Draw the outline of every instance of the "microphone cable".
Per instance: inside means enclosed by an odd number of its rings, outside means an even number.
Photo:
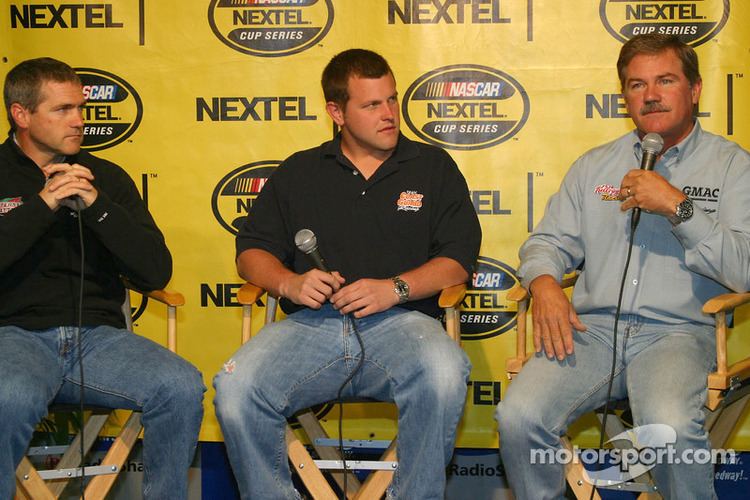
[[[80,468],[81,472],[80,487],[80,496],[81,500],[85,500],[85,490],[84,486],[85,478],[85,448],[84,443],[85,439],[84,430],[84,374],[81,335],[82,325],[83,293],[84,281],[85,250],[81,217],[81,204],[76,201],[76,208],[75,212],[77,220],[80,250],[80,280],[76,335],[76,344],[79,367],[80,386],[79,399],[80,423],[80,447],[79,449],[81,457]]]
[[[602,421],[600,429],[599,450],[603,449],[606,425],[609,409],[616,366],[617,352],[617,345],[618,327],[625,284],[633,250],[635,232],[640,218],[631,213],[628,251],[621,281],[614,320],[612,359]],[[589,500],[592,500],[596,490],[596,480],[593,480]],[[596,470],[599,470],[601,464],[597,460]]]

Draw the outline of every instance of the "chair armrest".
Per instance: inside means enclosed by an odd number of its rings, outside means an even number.
[[[466,284],[459,284],[443,289],[440,294],[438,300],[439,307],[444,308],[457,308],[463,300],[467,290]]]
[[[525,300],[529,298],[528,291],[519,284],[517,284],[508,292],[506,296],[507,300],[515,302],[520,302]]]
[[[746,303],[750,302],[750,293],[727,293],[709,299],[704,305],[702,309],[703,313],[708,314],[716,314],[720,312],[726,312]]]
[[[185,305],[185,298],[180,292],[164,289],[162,290],[157,290],[149,292],[142,292],[138,290],[134,290],[168,306],[172,306],[177,307]]]
[[[177,307],[182,306],[186,303],[184,297],[181,293],[167,289],[157,290],[146,292],[141,290],[130,282],[128,280],[122,279],[123,284],[126,288],[135,292],[153,299],[166,305]]]
[[[127,280],[123,279],[123,283],[127,289],[134,291],[149,298],[153,299],[167,306],[167,346],[170,351],[176,352],[176,335],[177,331],[176,308],[185,304],[185,298],[181,293],[165,289],[146,292],[140,290]],[[132,326],[128,321],[128,328]],[[126,303],[129,305],[129,298]]]
[[[255,304],[266,292],[265,290],[251,283],[247,282],[240,288],[237,294],[238,302],[244,306],[251,306]]]
[[[467,288],[465,283],[448,287],[442,290],[438,299],[438,304],[444,311],[445,324],[446,328],[446,332],[454,341],[460,345],[461,340],[460,327],[460,318],[458,309],[466,293]]]

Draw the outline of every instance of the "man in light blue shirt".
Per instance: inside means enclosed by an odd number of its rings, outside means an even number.
[[[696,53],[676,37],[655,34],[638,36],[623,45],[617,65],[625,101],[637,130],[586,153],[573,164],[559,190],[549,201],[543,218],[521,250],[520,280],[533,296],[534,345],[537,353],[512,383],[497,411],[502,457],[516,498],[561,498],[564,493],[564,463],[533,463],[534,452],[560,450],[560,437],[574,419],[606,403],[613,353],[616,344],[616,360],[611,398],[629,398],[636,426],[662,424],[675,430],[666,440],[680,458],[684,453],[710,449],[702,409],[706,394],[707,377],[716,362],[712,317],[701,312],[703,301],[722,292],[750,290],[750,155],[738,145],[702,130],[695,116],[702,85]],[[713,465],[659,459],[653,470],[657,486],[665,498],[714,498]],[[631,211],[637,206],[642,212],[623,289],[619,334],[614,342],[614,319],[622,276],[631,242]],[[637,169],[643,154],[641,141],[647,133],[658,133],[665,141],[653,171]],[[563,275],[580,268],[581,272],[570,303],[559,284]]]

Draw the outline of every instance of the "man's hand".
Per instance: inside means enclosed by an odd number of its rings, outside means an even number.
[[[332,295],[331,300],[335,308],[343,314],[353,312],[354,317],[360,318],[389,309],[399,303],[399,298],[394,289],[394,282],[390,279],[362,279],[342,288]]]
[[[279,284],[279,291],[282,297],[287,298],[297,304],[306,306],[313,309],[319,309],[327,300],[331,299],[332,295],[340,289],[345,280],[338,272],[327,273],[321,270],[313,269],[301,275],[297,274],[291,274]]]
[[[647,212],[659,214],[668,217],[674,215],[677,205],[686,199],[686,195],[668,182],[657,172],[635,169],[628,172],[621,181],[620,196],[623,201],[620,209],[624,211],[637,207]]]
[[[72,197],[78,196],[85,209],[92,205],[98,196],[98,192],[90,182],[95,178],[89,169],[78,164],[56,163],[41,168],[48,180],[43,189],[39,194],[52,211],[56,211],[61,206],[66,206],[73,210],[77,209],[77,200]]]
[[[543,275],[534,279],[530,285],[530,292],[533,298],[532,303],[532,311],[535,351],[540,352],[543,347],[547,357],[551,359],[556,356],[558,360],[562,360],[568,355],[573,354],[574,348],[572,330],[585,331],[586,327],[581,322],[567,297],[558,283],[550,275]]]

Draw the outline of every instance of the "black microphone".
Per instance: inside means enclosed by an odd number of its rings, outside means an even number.
[[[662,151],[664,143],[663,139],[658,133],[647,133],[644,137],[641,143],[642,149],[642,158],[640,168],[642,170],[651,171],[653,170],[658,156]],[[632,229],[636,227],[640,219],[641,209],[638,207],[634,207],[631,222]]]
[[[325,272],[330,272],[323,259],[318,248],[317,239],[314,233],[309,229],[300,229],[295,236],[295,244],[299,250],[309,256],[315,268]]]

